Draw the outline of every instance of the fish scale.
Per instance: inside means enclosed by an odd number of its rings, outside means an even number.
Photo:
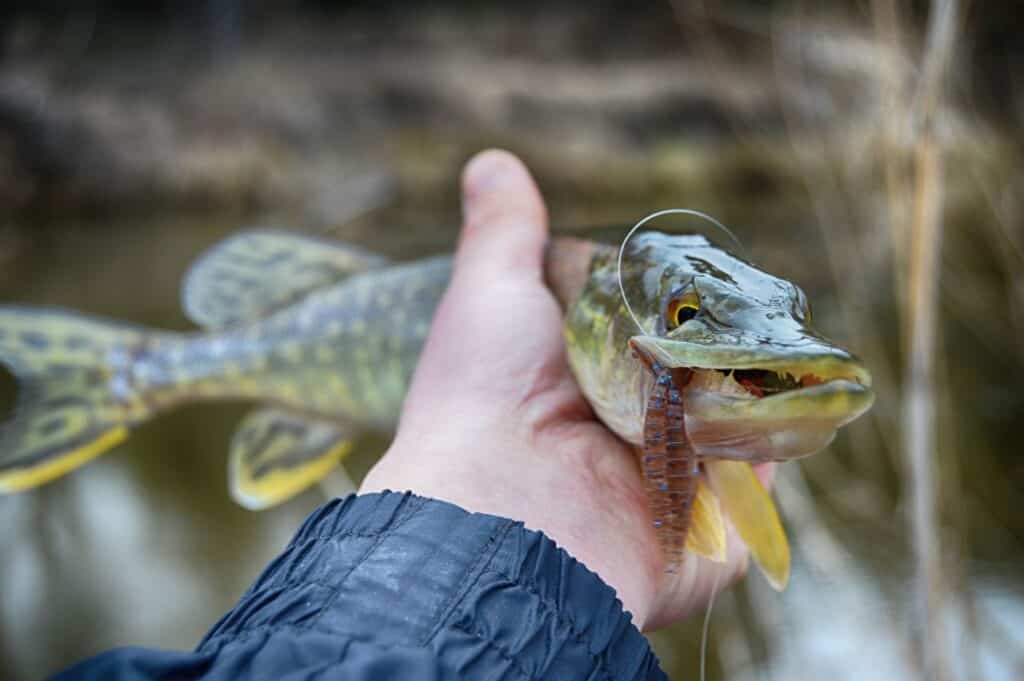
[[[378,430],[388,430],[397,417],[428,327],[420,324],[395,325],[390,310],[396,305],[432,313],[445,288],[450,271],[450,259],[439,258],[357,275],[260,320],[213,334],[196,334],[150,341],[132,354],[131,385],[161,409],[195,399],[266,399],[285,407]]]

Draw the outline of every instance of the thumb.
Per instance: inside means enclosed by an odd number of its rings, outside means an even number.
[[[462,177],[463,205],[463,225],[455,260],[455,277],[459,280],[473,280],[482,283],[483,279],[507,278],[525,275],[540,277],[545,243],[548,237],[547,214],[543,199],[530,173],[519,159],[510,153],[502,150],[488,150],[478,154],[467,164]]]
[[[491,150],[480,153],[468,163],[463,175],[464,222],[455,256],[452,280],[434,315],[406,403],[405,417],[417,407],[434,417],[439,396],[470,395],[471,401],[494,393],[494,373],[519,376],[552,355],[552,348],[562,348],[560,308],[543,283],[542,264],[547,234],[546,210],[540,193],[523,163],[506,151]],[[508,328],[532,330],[527,334],[509,334]]]

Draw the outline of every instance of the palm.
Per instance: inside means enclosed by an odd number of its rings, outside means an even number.
[[[622,442],[594,417],[567,365],[559,306],[539,279],[527,278],[502,282],[497,292],[502,306],[493,305],[494,296],[462,295],[454,285],[438,312],[403,415],[402,424],[392,452],[412,454],[402,467],[409,468],[410,489],[460,504],[466,508],[520,519],[529,527],[543,531],[613,584],[627,578],[644,600],[659,604],[658,611],[645,614],[648,626],[675,619],[701,605],[710,589],[709,570],[698,571],[699,560],[688,554],[685,562],[668,573],[648,512],[646,493],[632,447]],[[437,430],[436,423],[450,422],[453,414],[465,415],[457,430]],[[511,334],[508,329],[529,329],[531,333]],[[368,481],[374,486],[377,471]]]
[[[466,222],[455,261],[454,278],[437,311],[406,402],[395,442],[364,482],[362,490],[405,489],[456,503],[467,509],[516,519],[544,532],[612,585],[642,626],[659,626],[692,610],[710,596],[712,575],[705,562],[690,556],[669,575],[648,514],[645,490],[632,450],[596,420],[568,368],[562,329],[562,311],[544,284],[541,265],[547,235],[544,205],[526,169],[507,153],[486,152],[467,169],[465,190]],[[734,571],[745,559],[737,541],[730,541],[730,569]]]
[[[646,490],[633,447],[624,443],[594,418],[579,391],[575,390],[562,405],[555,403],[550,406],[560,414],[582,414],[571,421],[552,419],[540,438],[554,453],[555,477],[565,480],[566,491],[554,512],[563,518],[582,518],[577,530],[568,535],[572,542],[566,545],[573,554],[588,565],[618,564],[618,571],[632,570],[652,592],[657,609],[647,613],[645,627],[652,628],[671,622],[704,606],[716,585],[713,564],[687,552],[682,565],[668,566],[663,554],[648,511]],[[734,537],[729,539],[729,564],[724,568],[730,579],[738,575],[746,563],[746,551]],[[541,517],[537,526],[561,541],[553,526],[563,524],[550,517]],[[561,369],[568,375],[568,366]]]

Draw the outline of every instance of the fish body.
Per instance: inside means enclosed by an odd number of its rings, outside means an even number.
[[[253,400],[264,405],[243,421],[232,443],[229,467],[233,497],[254,510],[281,502],[327,475],[359,433],[393,431],[434,311],[450,279],[452,258],[445,256],[398,264],[340,243],[261,230],[231,237],[200,258],[187,275],[183,288],[183,307],[202,332],[176,333],[140,328],[44,307],[0,306],[0,359],[20,380],[15,416],[0,427],[0,492],[30,488],[62,475],[123,440],[131,428],[174,406],[195,401]]]
[[[0,358],[22,382],[15,416],[0,428],[0,492],[31,488],[67,472],[122,441],[134,426],[175,405],[198,400],[253,400],[263,405],[244,419],[230,446],[231,493],[241,504],[257,510],[280,502],[325,477],[349,451],[353,437],[364,431],[393,431],[432,318],[452,273],[450,257],[396,264],[348,245],[280,232],[257,231],[231,237],[200,258],[187,276],[182,293],[185,310],[204,331],[184,334],[150,330],[43,308],[0,306]],[[724,554],[717,497],[728,498],[749,517],[733,517],[757,557],[786,544],[771,501],[747,467],[714,469],[714,462],[730,459],[749,463],[790,459],[820,450],[838,429],[871,406],[870,376],[857,359],[811,330],[806,299],[798,288],[708,243],[703,237],[647,233],[630,240],[620,272],[613,247],[570,240],[554,240],[547,257],[548,280],[565,310],[565,336],[569,362],[582,391],[603,423],[642,453],[659,421],[647,409],[657,401],[657,377],[686,376],[685,385],[672,385],[673,405],[661,421],[684,434],[688,449],[674,452],[674,459],[705,468],[714,496],[701,478],[672,492],[693,510],[699,526],[685,546],[709,556]],[[685,537],[686,524],[675,527],[674,547]]]
[[[251,322],[201,334],[154,334],[142,337],[138,345],[127,349],[129,361],[122,363],[116,384],[124,386],[125,401],[136,401],[139,416],[192,400],[256,400],[317,418],[332,419],[363,430],[385,431],[393,430],[435,309],[451,275],[451,258],[439,257],[406,264],[389,265],[348,276],[343,281],[308,294],[295,303]]]

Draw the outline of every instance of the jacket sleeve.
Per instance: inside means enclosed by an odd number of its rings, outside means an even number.
[[[217,622],[193,653],[131,648],[113,650],[66,670],[58,679],[376,679],[484,679],[493,680],[550,679],[606,681],[665,678],[645,638],[631,622],[611,588],[542,534],[525,529],[521,523],[485,514],[471,514],[451,504],[407,494],[383,493],[337,499],[318,509],[233,608]]]

